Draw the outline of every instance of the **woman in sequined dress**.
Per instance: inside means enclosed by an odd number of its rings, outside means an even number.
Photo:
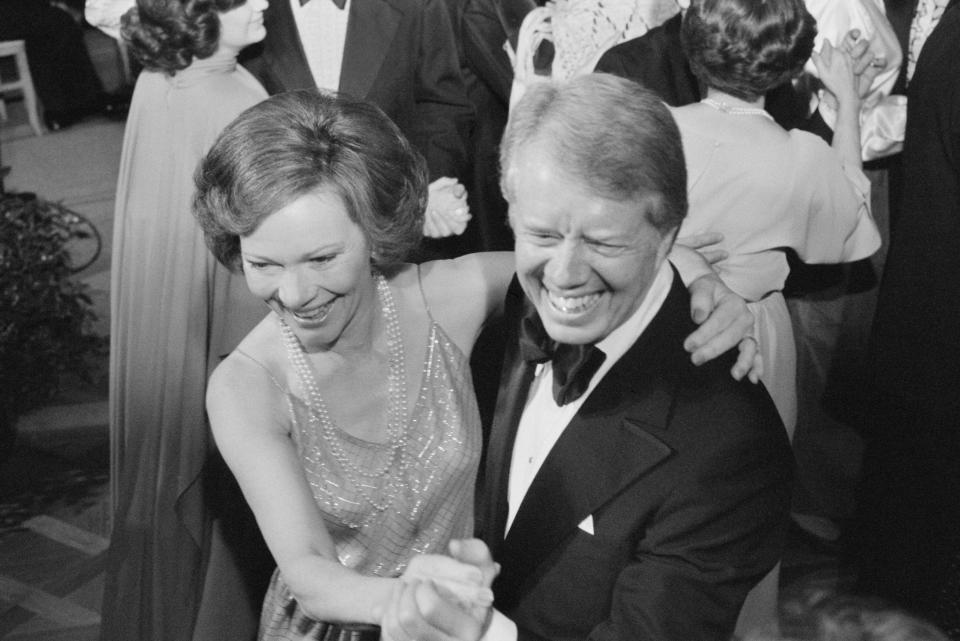
[[[345,633],[361,639],[392,638],[391,602],[453,591],[463,605],[464,625],[482,626],[493,600],[489,587],[496,570],[483,544],[471,539],[474,484],[480,453],[481,429],[467,358],[485,321],[498,311],[515,266],[510,253],[486,253],[416,265],[401,262],[420,240],[427,183],[423,161],[384,114],[368,103],[312,92],[278,94],[245,112],[223,132],[198,170],[195,212],[214,254],[223,264],[244,270],[249,288],[273,310],[215,370],[208,387],[207,406],[215,439],[253,511],[277,565],[262,611],[260,639],[329,639]],[[444,555],[452,545],[468,551],[478,565],[461,564]],[[736,343],[743,332],[726,338],[726,348]]]

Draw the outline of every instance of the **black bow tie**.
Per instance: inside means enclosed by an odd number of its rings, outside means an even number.
[[[534,309],[522,319],[519,343],[522,357],[528,362],[537,363],[552,362],[553,376],[552,390],[554,399],[560,407],[578,399],[587,389],[593,376],[605,360],[605,354],[593,344],[575,345],[559,343],[550,338],[546,332],[538,315]]]
[[[346,0],[330,0],[339,8],[337,9],[343,10],[345,6]],[[302,6],[311,0],[299,0],[300,6]]]

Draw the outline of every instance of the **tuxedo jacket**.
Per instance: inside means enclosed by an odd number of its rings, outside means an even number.
[[[535,370],[519,357],[517,335],[526,300],[515,279],[507,298],[507,345],[497,405],[489,438],[478,516],[480,534],[503,569],[494,584],[495,607],[517,623],[520,640],[713,641],[730,638],[746,592],[780,560],[788,514],[793,464],[785,430],[764,387],[731,378],[732,352],[702,366],[693,366],[681,343],[696,327],[690,319],[688,295],[677,273],[665,303],[637,341],[600,381],[549,453],[518,510],[509,533],[505,536],[509,466],[518,423]],[[580,525],[592,518],[593,534]]]
[[[452,29],[444,0],[351,0],[339,86],[339,91],[375,103],[389,116],[426,159],[433,179],[444,175],[462,177],[466,165],[466,141],[473,118],[473,109],[467,98],[459,67]],[[274,0],[265,12],[264,23],[267,33],[264,43],[244,59],[244,63],[260,80],[269,93],[316,87],[288,0]]]

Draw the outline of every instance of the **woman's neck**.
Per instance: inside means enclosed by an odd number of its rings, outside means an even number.
[[[730,107],[741,108],[756,108],[763,109],[765,105],[765,97],[762,95],[752,101],[747,100],[735,97],[722,91],[712,88],[708,88],[706,97],[713,100]]]

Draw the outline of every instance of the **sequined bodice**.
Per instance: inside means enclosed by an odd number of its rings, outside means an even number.
[[[361,469],[374,471],[387,470],[382,475],[360,477],[363,488],[353,487],[320,434],[311,428],[310,410],[301,399],[284,389],[292,423],[291,430],[308,481],[336,547],[341,563],[367,575],[398,576],[412,556],[419,553],[444,552],[449,539],[472,535],[475,478],[481,447],[480,422],[467,359],[436,322],[431,322],[420,390],[405,427],[407,431],[404,456],[395,461],[389,444],[370,443],[339,431],[344,453]],[[366,498],[396,493],[381,511]]]

